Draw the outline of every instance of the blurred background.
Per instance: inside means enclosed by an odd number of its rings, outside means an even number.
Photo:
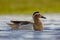
[[[3,14],[32,14],[32,12],[38,11],[42,13],[47,13],[45,14],[50,13],[60,13],[60,0],[0,0],[0,15]]]
[[[0,40],[60,40],[60,0],[0,0]],[[15,20],[20,21],[29,21],[33,22],[33,17],[32,19],[33,15],[32,17],[33,12],[36,12],[34,11],[39,11],[42,15],[43,13],[43,17],[44,16],[48,19],[41,19],[42,24],[43,22],[44,29],[42,31],[36,32],[33,30],[9,30],[11,29],[10,25],[6,24],[8,23],[12,23],[9,21],[13,20],[17,21]],[[21,25],[21,28],[28,27],[29,28],[33,26],[34,25],[27,24],[29,25]],[[15,15],[16,14],[18,15]],[[21,14],[22,14],[22,15],[21,16]],[[27,15],[24,15],[25,14]],[[31,15],[30,16],[30,14],[31,14]],[[19,23],[19,25],[20,25],[20,24]],[[47,36],[46,37],[46,35],[47,35]]]

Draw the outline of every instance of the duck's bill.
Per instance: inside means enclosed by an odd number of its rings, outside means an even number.
[[[46,19],[46,17],[42,16],[40,17]]]

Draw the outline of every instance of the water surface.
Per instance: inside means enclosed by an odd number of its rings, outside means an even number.
[[[26,20],[34,22],[33,21],[33,20],[31,16],[31,15],[26,16],[24,15],[17,16],[13,15],[15,16],[8,15],[4,16],[5,15],[1,16],[0,17],[0,40],[60,40],[60,16],[58,15],[43,15],[47,17],[47,19],[41,19],[41,20],[44,25],[44,30],[40,31],[28,30],[10,30],[10,29],[9,25],[5,24],[11,21],[9,20],[24,20],[22,21]]]

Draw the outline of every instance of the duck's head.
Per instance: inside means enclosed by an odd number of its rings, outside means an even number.
[[[40,12],[34,12],[33,15],[33,17],[42,18],[46,19],[46,17],[45,17],[40,14],[38,13]]]

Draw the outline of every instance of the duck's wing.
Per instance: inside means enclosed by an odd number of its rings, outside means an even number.
[[[10,21],[13,23],[17,24],[21,23],[21,21]]]
[[[33,22],[27,21],[21,21],[21,25],[33,24]]]
[[[11,21],[12,23],[19,24],[23,24],[21,25],[28,24],[33,24],[33,22],[27,21]]]

